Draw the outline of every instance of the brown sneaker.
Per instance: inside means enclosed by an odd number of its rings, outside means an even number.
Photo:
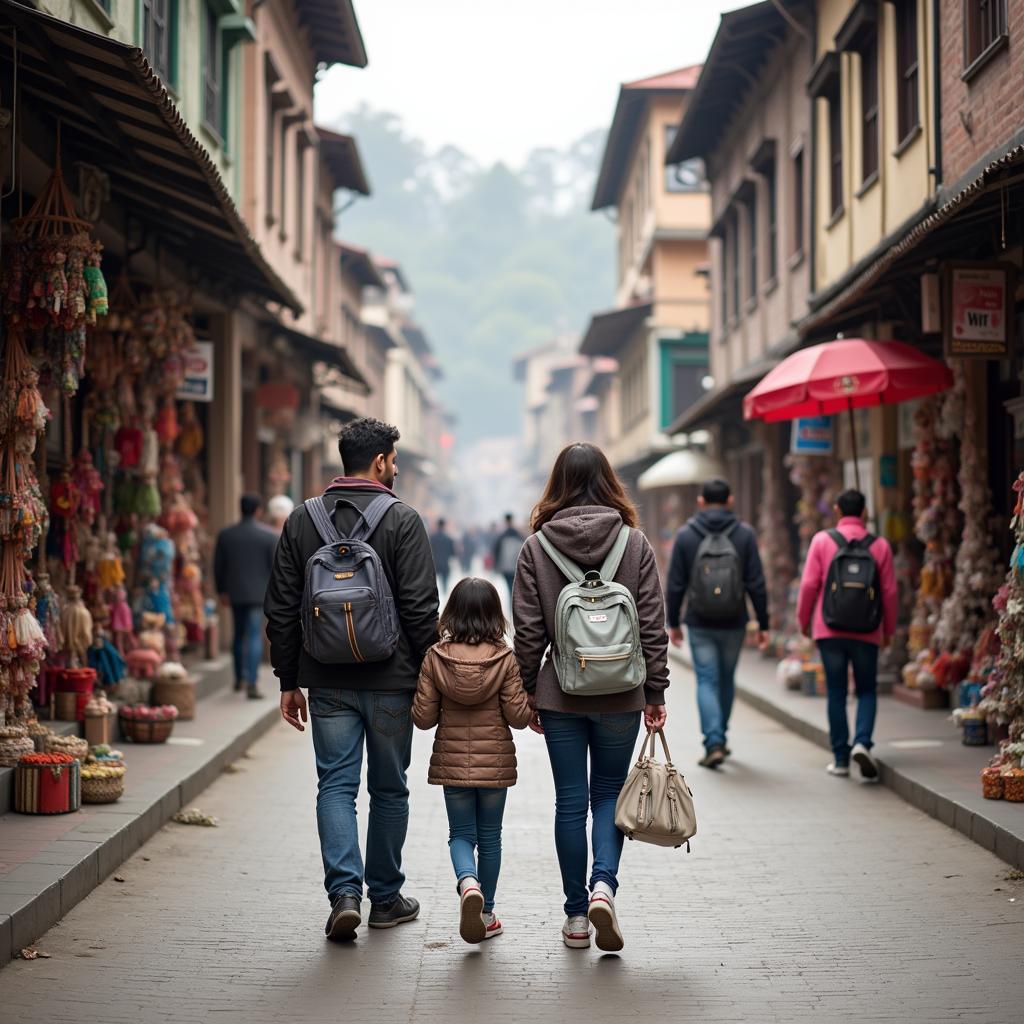
[[[719,746],[715,746],[708,749],[704,757],[698,763],[700,766],[711,769],[715,769],[724,762],[726,756],[723,747]]]

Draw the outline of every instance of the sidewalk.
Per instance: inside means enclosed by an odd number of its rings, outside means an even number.
[[[874,756],[880,765],[882,782],[909,803],[960,832],[1016,868],[1024,869],[1024,805],[983,799],[979,772],[995,752],[995,747],[970,747],[960,744],[959,732],[949,720],[949,710],[922,711],[908,706],[885,694],[879,697]],[[776,662],[744,650],[737,674],[737,697],[807,739],[830,751],[825,700],[784,689],[775,676]],[[673,657],[689,667],[689,648],[671,649]]]
[[[151,745],[119,743],[128,764],[125,796],[114,804],[84,804],[78,812],[53,816],[22,815],[12,812],[0,814],[0,966],[53,925],[137,850],[181,807],[186,806],[278,719],[276,683],[265,666],[262,683],[267,699],[250,702],[227,686],[199,700],[195,721],[178,721],[168,743]]]

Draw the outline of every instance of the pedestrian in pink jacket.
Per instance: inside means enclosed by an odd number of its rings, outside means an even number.
[[[863,493],[850,489],[839,495],[834,509],[839,519],[835,530],[820,531],[812,539],[803,573],[796,612],[802,632],[817,641],[826,675],[830,737],[834,758],[826,771],[835,776],[848,776],[851,757],[858,766],[865,781],[878,780],[878,767],[870,753],[877,708],[877,667],[879,648],[887,645],[896,628],[898,596],[892,551],[887,540],[869,535],[864,522],[866,505]],[[851,749],[846,706],[850,665],[853,670],[857,702],[854,742]]]

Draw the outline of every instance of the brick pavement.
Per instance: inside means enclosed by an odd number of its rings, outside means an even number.
[[[541,739],[529,733],[521,738],[522,781],[510,796],[506,819],[505,866],[497,900],[507,934],[481,947],[466,947],[458,938],[441,794],[424,783],[429,740],[420,733],[414,750],[412,823],[407,851],[408,890],[425,904],[420,921],[389,932],[362,933],[353,946],[328,946],[321,935],[325,913],[313,809],[314,777],[309,741],[280,725],[254,747],[237,774],[224,775],[194,802],[222,819],[219,829],[167,825],[119,870],[125,882],[107,881],[37,943],[53,959],[14,963],[0,971],[0,1021],[147,1024],[319,1022],[556,1021],[617,1022],[642,1015],[660,1021],[968,1021],[998,1024],[1018,1018],[1024,990],[1019,954],[1024,933],[1024,885],[1006,880],[1007,868],[995,857],[878,787],[826,777],[822,751],[745,706],[737,708],[733,741],[738,754],[725,771],[712,775],[690,766],[698,751],[691,678],[678,669],[670,700],[670,741],[695,790],[701,831],[690,854],[626,844],[619,907],[628,946],[620,957],[564,949],[559,939],[561,897],[551,837],[551,788]]]

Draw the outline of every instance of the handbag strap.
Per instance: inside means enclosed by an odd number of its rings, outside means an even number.
[[[655,756],[657,740],[660,736],[661,743],[664,751],[667,764],[672,764],[672,757],[669,750],[663,729],[649,730],[647,736],[641,749],[641,758],[648,756],[652,758]],[[648,751],[648,743],[649,745],[649,754]]]

